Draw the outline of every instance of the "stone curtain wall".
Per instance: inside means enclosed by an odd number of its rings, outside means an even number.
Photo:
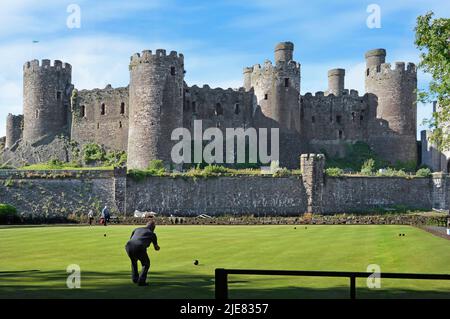
[[[57,215],[66,216],[72,213],[85,214],[92,208],[99,210],[106,203],[114,214],[123,214],[132,215],[135,210],[144,211],[154,211],[162,215],[196,215],[201,214],[218,215],[225,214],[286,215],[297,216],[306,212],[324,214],[351,212],[362,213],[382,209],[448,209],[450,184],[449,176],[442,174],[435,174],[430,178],[374,177],[353,176],[329,177],[323,175],[324,160],[320,154],[305,154],[301,157],[303,176],[276,177],[268,176],[213,177],[203,178],[181,177],[147,177],[142,180],[137,180],[126,176],[126,169],[117,169],[113,171],[32,171],[0,170],[0,202],[15,205],[20,213],[30,213],[38,215]]]
[[[433,186],[430,178],[417,178],[409,179],[398,177],[358,177],[327,177],[325,181],[323,197],[323,213],[365,212],[384,208],[432,209],[432,200]]]
[[[160,214],[197,215],[202,213],[211,215],[228,214],[254,214],[297,215],[304,213],[306,209],[306,196],[301,177],[282,177],[278,178],[268,177],[246,176],[244,177],[190,178],[150,177],[143,181],[135,181],[128,178],[127,191],[127,212],[131,213],[135,210],[144,211],[154,211]]]
[[[120,179],[115,177],[115,171],[109,171],[92,170],[86,171],[61,171],[57,170],[51,171],[32,171],[0,170],[0,203],[7,203],[13,205],[17,208],[19,213],[30,214],[47,217],[56,216],[66,216],[73,213],[80,214],[87,214],[90,209],[94,209],[97,217],[104,205],[107,205],[114,214],[123,211],[123,205],[116,205],[115,186]],[[119,193],[117,199],[121,198]]]

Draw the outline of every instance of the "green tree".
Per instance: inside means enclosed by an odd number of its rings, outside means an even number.
[[[439,108],[439,112],[434,112],[432,118],[427,121],[430,127],[434,131],[430,140],[442,150],[446,150],[450,148],[450,130],[446,129],[450,122],[450,48],[450,19],[446,18],[433,18],[434,12],[429,12],[424,15],[417,18],[417,24],[415,29],[416,35],[415,43],[417,47],[421,52],[420,57],[421,60],[418,66],[425,72],[429,73],[432,78],[426,90],[419,92],[419,101],[426,103],[433,101],[437,101]]]

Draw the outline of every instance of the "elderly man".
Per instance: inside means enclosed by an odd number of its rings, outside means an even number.
[[[136,228],[132,233],[130,239],[127,243],[125,247],[127,253],[131,261],[132,275],[132,281],[140,286],[147,286],[146,280],[147,276],[150,266],[150,260],[147,253],[147,249],[152,243],[156,251],[161,250],[157,243],[157,237],[154,230],[156,226],[153,219],[149,221],[145,227]],[[138,274],[138,268],[137,261],[140,261],[142,266],[141,275]]]

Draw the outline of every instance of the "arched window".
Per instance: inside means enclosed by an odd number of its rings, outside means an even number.
[[[343,138],[343,132],[344,131],[340,130],[338,132],[338,138],[341,139]]]
[[[81,105],[80,114],[81,117],[85,117],[86,115],[85,105]]]
[[[176,71],[175,67],[172,66],[171,69],[171,74],[172,76],[176,75]]]
[[[289,87],[289,78],[285,78],[284,81],[284,85],[285,87]]]
[[[119,121],[119,128],[122,128],[122,123],[123,122]]]
[[[125,104],[123,101],[120,106],[120,114],[125,114]]]
[[[104,103],[102,103],[101,106],[101,115],[105,115],[106,111],[106,107]]]
[[[366,71],[366,76],[369,76],[369,72],[370,72],[368,67]]]
[[[215,109],[215,114],[216,116],[221,115],[223,115],[223,109],[220,103],[217,103]]]
[[[240,108],[239,103],[236,103],[235,105],[234,112],[236,115],[240,113]]]

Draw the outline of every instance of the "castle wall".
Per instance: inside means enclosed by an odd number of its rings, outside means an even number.
[[[186,89],[183,110],[184,127],[188,128],[193,135],[193,120],[202,120],[203,129],[212,128],[220,128],[225,133],[225,128],[249,127],[251,124],[253,108],[253,94],[250,92],[245,92],[243,89],[237,90],[230,89],[212,88],[206,85],[201,88],[195,85]]]
[[[306,208],[306,197],[301,178],[293,177],[278,178],[242,176],[240,177],[227,177],[200,179],[191,179],[156,177],[151,177],[139,182],[128,179],[127,192],[127,210],[130,214],[136,209],[140,211],[154,211],[160,214],[195,215],[204,213],[209,215],[226,214],[268,214],[297,215],[304,212]]]
[[[308,143],[311,151],[318,152],[324,151],[331,156],[345,156],[346,144],[358,141],[364,141],[368,139],[368,123],[374,120],[374,116],[368,106],[367,96],[359,96],[357,91],[353,90],[343,90],[340,96],[336,96],[332,94],[325,96],[323,92],[318,92],[314,95],[308,93],[302,96],[301,111],[301,132],[302,136]]]
[[[6,133],[5,148],[11,148],[16,142],[22,138],[23,132],[23,115],[18,115],[8,114],[7,118],[6,127]]]
[[[66,216],[71,213],[82,214],[86,215],[90,209],[94,209],[98,215],[105,204],[108,206],[114,215],[119,211],[115,201],[115,180],[113,171],[97,171],[93,170],[85,171],[26,171],[0,170],[0,202],[10,204],[16,207],[19,213],[23,213],[29,215],[49,217],[52,216]]]
[[[114,89],[109,86],[104,89],[84,90],[78,91],[77,96],[73,101],[72,110],[72,117],[71,138],[82,145],[91,142],[103,145],[109,149],[120,150],[127,151],[129,112],[129,98],[128,87],[116,88]]]
[[[24,123],[23,138],[25,142],[33,143],[43,137],[49,135],[62,134],[68,123],[68,113],[72,88],[71,83],[71,65],[57,60],[55,60],[52,66],[50,60],[42,60],[41,65],[38,60],[34,60],[24,64],[23,71],[24,76],[23,85],[24,104],[23,105]]]
[[[138,181],[130,177],[126,178],[124,172],[104,171],[22,171],[0,170],[0,202],[15,205],[20,213],[51,216],[66,216],[71,213],[85,214],[92,208],[99,210],[104,205],[108,205],[115,214],[127,212],[130,216],[135,210],[144,211],[154,211],[162,215],[196,215],[204,213],[212,215],[228,214],[287,215],[299,215],[308,211],[325,214],[358,212],[362,213],[376,210],[401,208],[414,209],[448,209],[450,184],[450,179],[444,175],[422,178],[345,176],[341,177],[325,177],[318,171],[312,170],[313,174],[302,177],[295,176],[287,177],[257,176],[216,177],[196,179],[192,178],[148,177]]]
[[[393,209],[401,207],[411,209],[430,209],[434,207],[432,202],[433,186],[430,178],[416,178],[410,179],[399,177],[366,177],[346,176],[344,177],[327,177],[325,181],[323,195],[323,213],[332,213],[365,212],[369,211],[383,209]]]

